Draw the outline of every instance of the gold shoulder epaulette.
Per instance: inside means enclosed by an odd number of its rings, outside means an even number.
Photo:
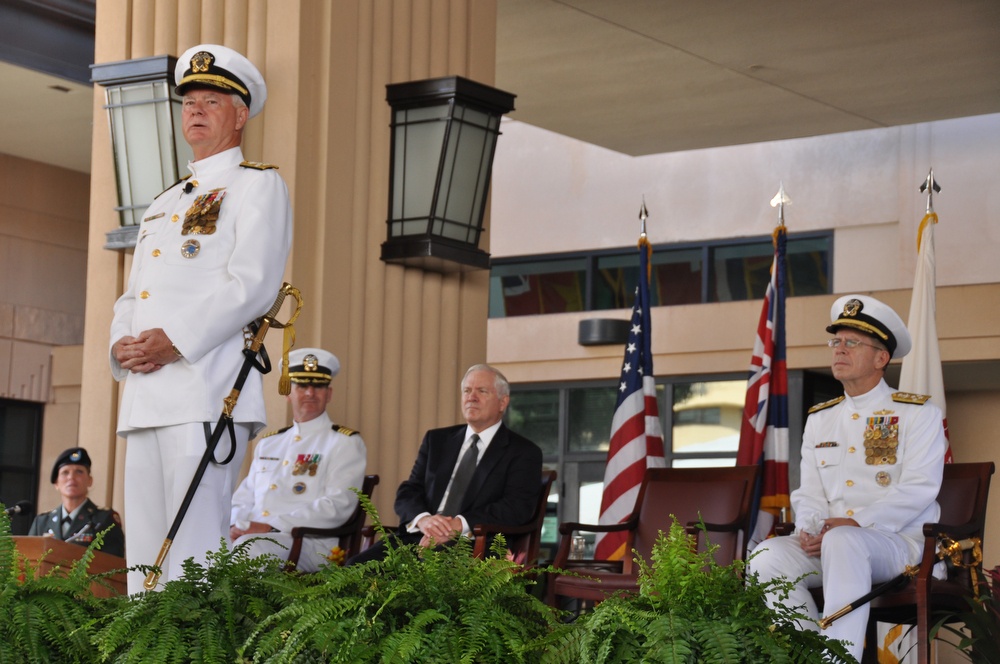
[[[260,162],[244,161],[240,163],[240,166],[246,168],[250,168],[258,170],[278,169],[278,166],[271,164],[262,163]]]
[[[288,426],[277,430],[274,430],[267,432],[260,437],[261,439],[282,433],[288,431],[292,426]]]
[[[929,395],[925,395],[903,392],[894,392],[891,399],[895,402],[923,405],[932,397]]]
[[[810,414],[820,411],[833,406],[839,403],[845,399],[845,395],[842,395],[828,401],[817,404],[811,407],[808,411],[809,415]]]
[[[358,435],[360,433],[357,431],[337,424],[333,424],[332,429],[333,430],[348,436]]]
[[[177,181],[155,196],[154,200],[164,193],[165,193],[182,182],[192,177],[190,173]]]

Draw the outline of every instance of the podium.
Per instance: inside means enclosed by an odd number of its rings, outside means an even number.
[[[68,569],[86,553],[86,547],[49,537],[33,536],[13,536],[17,551],[35,568],[37,575],[44,575],[55,569]],[[105,578],[105,582],[109,584],[110,588],[96,582],[90,587],[96,597],[108,597],[118,594],[122,595],[127,594],[126,572],[126,562],[123,558],[95,550],[87,571],[91,574],[101,574],[115,570],[123,570],[118,573]]]

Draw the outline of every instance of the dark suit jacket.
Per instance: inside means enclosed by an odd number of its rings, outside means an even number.
[[[104,537],[103,545],[100,550],[108,554],[124,557],[124,540],[123,533],[117,514],[113,510],[99,509],[89,498],[78,513],[70,528],[66,537],[63,536],[60,520],[62,510],[58,507],[50,512],[38,515],[33,522],[28,533],[29,536],[40,536],[49,535],[59,540],[68,540],[88,526],[86,532],[71,543],[88,546],[96,534],[110,528]]]
[[[521,525],[531,520],[537,503],[542,467],[542,452],[537,445],[502,424],[478,464],[461,506],[460,513],[471,526],[481,523],[508,525]],[[395,510],[400,519],[400,533],[404,532],[406,524],[423,512],[436,513],[458,460],[458,455],[464,440],[467,425],[463,424],[429,431],[425,435],[409,478],[401,484],[397,492]]]

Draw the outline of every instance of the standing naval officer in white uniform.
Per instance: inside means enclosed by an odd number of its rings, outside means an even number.
[[[337,527],[344,524],[352,514],[358,502],[357,495],[350,489],[362,487],[367,460],[365,444],[358,432],[333,423],[325,410],[332,397],[331,379],[339,372],[339,359],[332,354],[319,348],[303,348],[289,354],[289,375],[293,384],[288,399],[292,408],[294,425],[267,435],[257,443],[249,473],[234,495],[230,532],[234,547],[251,539],[250,556],[268,553],[285,559],[292,542],[291,529],[298,526]],[[302,547],[297,570],[312,573],[329,562],[328,557],[338,544],[338,538],[307,538]],[[259,537],[274,539],[277,544]]]
[[[922,524],[937,521],[941,510],[936,500],[941,484],[946,447],[942,412],[924,396],[892,391],[883,378],[890,359],[906,356],[912,346],[910,336],[899,316],[887,305],[869,296],[851,295],[839,298],[831,308],[832,373],[844,386],[844,395],[811,408],[802,439],[801,486],[790,495],[797,530],[791,536],[768,539],[758,545],[748,567],[763,580],[784,577],[793,581],[806,573],[784,604],[803,607],[815,621],[840,609],[872,590],[873,584],[888,581],[919,561],[923,545]],[[866,604],[834,622],[823,634],[847,642],[850,654],[860,661],[870,606]],[[822,615],[807,588],[822,584],[825,604]],[[809,622],[799,627],[817,630],[819,625]],[[768,597],[772,605],[780,599]]]
[[[240,146],[246,122],[262,110],[267,94],[264,80],[255,66],[242,55],[224,46],[205,44],[187,50],[178,61],[174,78],[182,98],[183,135],[194,151],[189,176],[158,196],[141,221],[128,287],[116,303],[110,336],[110,361],[115,380],[125,380],[117,432],[127,439],[125,470],[125,511],[128,565],[154,564],[205,449],[207,427],[216,423],[242,364],[246,325],[267,312],[279,292],[292,237],[292,215],[286,185],[273,166],[245,161]],[[251,370],[233,413],[237,440],[235,456],[228,465],[209,465],[163,565],[162,583],[181,576],[183,560],[193,556],[199,563],[227,537],[232,499],[248,440],[264,426],[265,412],[260,373]],[[143,573],[129,572],[129,593],[142,592]],[[229,435],[222,436],[215,458],[224,459],[230,449]]]

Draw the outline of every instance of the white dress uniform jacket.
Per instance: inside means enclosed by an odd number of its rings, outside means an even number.
[[[247,529],[252,521],[265,523],[282,532],[265,535],[288,547],[291,543],[290,529],[298,526],[335,527],[344,524],[354,511],[359,500],[351,488],[362,488],[367,459],[366,445],[356,432],[346,434],[324,413],[308,422],[297,423],[283,431],[264,437],[257,443],[249,473],[234,494],[231,523],[240,529]],[[299,569],[314,571],[305,560],[322,563],[332,547],[338,544],[337,538],[307,540],[303,546]],[[250,551],[253,556],[268,550],[280,556],[288,554],[283,548],[275,551],[267,547],[267,542],[261,541]],[[238,539],[236,543],[259,535],[248,535]]]
[[[162,328],[184,357],[150,374],[130,374],[110,355],[114,379],[126,381],[119,414],[118,433],[125,436],[129,430],[197,422],[216,422],[243,362],[244,326],[268,311],[279,291],[292,237],[292,215],[286,185],[275,169],[244,163],[241,149],[237,147],[189,164],[192,176],[162,193],[150,206],[140,226],[128,287],[115,305],[110,337],[111,345],[124,336],[136,336],[145,329]],[[249,423],[255,433],[264,425],[265,413],[260,372],[251,371],[232,416],[235,422]]]
[[[824,519],[832,517],[851,517],[863,528],[873,528],[902,535],[910,541],[912,558],[918,560],[922,546],[922,525],[939,519],[940,507],[936,501],[941,482],[946,445],[940,409],[929,403],[905,402],[918,401],[894,392],[883,380],[871,392],[855,397],[846,396],[834,405],[814,412],[807,418],[802,445],[801,484],[790,496],[796,522],[796,530],[819,534]]]

